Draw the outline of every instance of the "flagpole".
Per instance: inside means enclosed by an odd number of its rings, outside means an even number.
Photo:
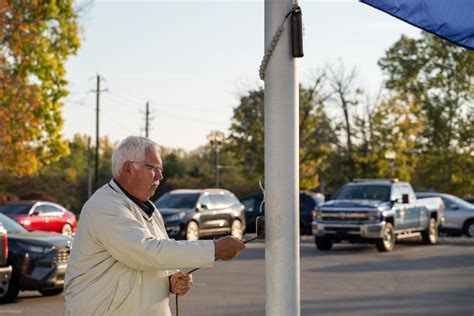
[[[298,149],[299,131],[298,127],[299,121],[298,113],[299,95],[298,61],[292,57],[290,41],[290,22],[288,18],[284,25],[284,31],[275,48],[266,68],[265,77],[264,119],[265,123],[265,173],[266,245],[265,249],[266,303],[265,308],[267,316],[282,315],[289,315],[296,316],[300,315],[300,286],[299,233],[299,158]],[[265,0],[265,52],[284,18],[291,9],[293,4],[291,0]]]

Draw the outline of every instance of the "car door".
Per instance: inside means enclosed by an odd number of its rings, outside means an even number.
[[[406,211],[405,218],[405,228],[409,229],[410,228],[418,228],[420,225],[420,208],[416,204],[416,197],[411,187],[406,184],[402,184],[400,187],[402,195],[408,195],[409,199],[408,203],[404,204],[405,208],[406,208],[405,213]]]
[[[30,224],[28,228],[30,230],[45,230],[46,225],[45,220],[46,207],[42,204],[37,204],[31,209],[29,214],[30,216],[29,220]]]
[[[64,214],[64,211],[60,208],[54,205],[48,204],[44,204],[45,210],[45,230],[53,232],[61,232],[62,227],[65,223],[65,219],[63,218]]]
[[[219,230],[225,230],[226,228],[230,228],[231,218],[231,207],[232,203],[226,198],[223,192],[216,193],[212,192],[209,196],[212,209],[212,214],[211,225],[214,229]]]
[[[460,209],[456,202],[454,200],[444,196],[440,196],[443,201],[445,205],[445,220],[443,224],[443,228],[455,229],[457,230],[462,229],[464,218]]]
[[[402,193],[400,188],[397,184],[392,187],[391,197],[391,201],[395,201],[394,202],[393,206],[395,210],[394,219],[394,223],[395,229],[404,229],[406,226],[405,217],[406,219],[406,204],[405,206],[402,200]]]
[[[198,201],[199,209],[199,222],[200,230],[205,230],[212,229],[213,227],[212,218],[213,218],[212,214],[213,214],[212,208],[213,206],[211,203],[208,192],[204,192],[201,196]]]

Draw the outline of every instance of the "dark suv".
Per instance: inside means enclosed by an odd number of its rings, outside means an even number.
[[[313,193],[304,191],[300,191],[300,234],[305,235],[312,235],[311,225],[316,207],[324,202],[324,195],[320,193]],[[264,215],[264,206],[262,203],[263,197],[263,193],[255,193],[241,198],[241,202],[245,207],[245,215],[247,223],[251,223],[247,227],[247,232],[255,232],[255,221],[258,216]],[[262,205],[262,212],[260,212],[260,206]]]
[[[206,189],[200,190],[182,189],[168,192],[155,201],[156,205],[163,217],[168,235],[173,238],[192,240],[197,240],[203,236],[210,236],[230,234],[242,240],[246,225],[244,211],[244,207],[232,192],[222,189]]]

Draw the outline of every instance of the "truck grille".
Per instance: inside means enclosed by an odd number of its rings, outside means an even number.
[[[70,249],[66,248],[62,248],[64,249],[59,249],[57,254],[56,255],[54,259],[54,262],[59,263],[67,263],[67,261],[69,257],[70,253]]]
[[[341,211],[338,211],[334,212],[323,212],[322,215],[322,220],[327,221],[365,221],[369,219],[369,213],[367,212],[342,211]]]

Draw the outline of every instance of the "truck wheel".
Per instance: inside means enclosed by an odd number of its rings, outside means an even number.
[[[474,220],[472,219],[468,221],[464,224],[464,233],[469,237],[474,237]]]
[[[422,232],[422,239],[423,243],[429,245],[433,245],[437,243],[438,239],[438,227],[435,219],[434,218],[430,218],[429,225],[427,229]]]
[[[333,242],[329,239],[324,237],[315,237],[315,242],[318,249],[318,250],[323,251],[328,251],[332,249]]]
[[[393,250],[395,246],[395,235],[393,225],[390,223],[386,223],[383,229],[383,237],[377,240],[375,244],[377,249],[382,252],[389,252]]]
[[[11,277],[9,281],[4,280],[0,282],[0,303],[7,303],[11,302],[17,297],[19,290],[19,285],[17,277],[12,273]]]

